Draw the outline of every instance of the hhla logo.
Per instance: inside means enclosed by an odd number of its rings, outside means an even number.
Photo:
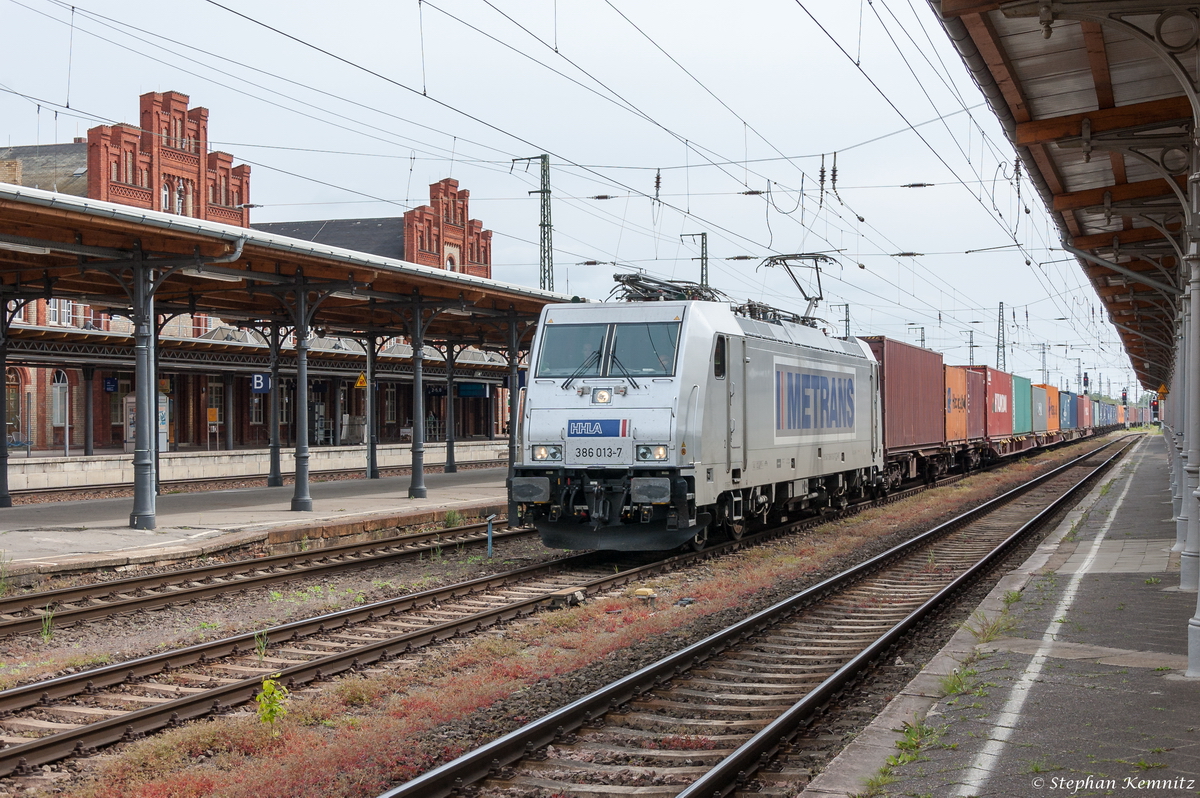
[[[1006,413],[1008,410],[1008,395],[997,393],[994,396],[994,412],[999,413]]]

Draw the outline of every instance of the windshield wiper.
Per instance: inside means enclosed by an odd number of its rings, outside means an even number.
[[[631,373],[620,360],[615,351],[612,353],[611,360],[612,364],[618,367],[623,374],[630,382],[635,389],[640,387]]]
[[[598,362],[601,355],[601,350],[597,348],[561,385],[562,390],[568,388],[574,380],[585,372],[594,361]]]

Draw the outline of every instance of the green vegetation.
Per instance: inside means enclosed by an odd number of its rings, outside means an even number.
[[[289,699],[289,691],[277,681],[281,674],[276,673],[269,677],[263,679],[261,692],[254,699],[257,705],[257,714],[260,722],[271,727],[273,735],[278,735],[274,724],[288,713],[286,705]]]

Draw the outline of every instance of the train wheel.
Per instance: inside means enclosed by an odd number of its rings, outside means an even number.
[[[700,531],[685,545],[693,551],[698,552],[704,549],[708,542],[708,531],[709,527],[706,525],[700,529]]]
[[[728,538],[734,541],[741,540],[745,533],[746,529],[746,519],[734,520],[727,519],[722,522],[722,527],[723,531]]]

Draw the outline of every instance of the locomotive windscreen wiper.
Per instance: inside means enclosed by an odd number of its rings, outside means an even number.
[[[597,349],[562,383],[561,388],[564,389],[568,388],[574,380],[586,371],[593,363],[593,361],[598,362],[601,355],[601,350]]]
[[[611,363],[615,366],[620,369],[624,376],[630,381],[631,385],[635,389],[639,387],[638,383],[629,370],[621,361],[615,351],[613,351],[611,357]]]

